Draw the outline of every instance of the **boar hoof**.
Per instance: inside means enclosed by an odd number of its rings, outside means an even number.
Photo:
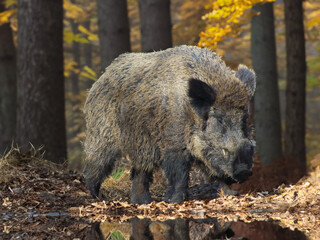
[[[148,204],[152,202],[152,198],[151,198],[150,194],[143,194],[143,196],[132,195],[131,198],[131,203],[136,204]]]
[[[96,184],[95,184],[92,182],[87,180],[86,183],[86,185],[88,189],[93,197],[98,197],[99,193],[101,183],[100,185],[100,183]]]
[[[171,199],[174,192],[174,187],[168,187],[165,194],[164,199],[166,202],[169,202],[170,198]]]
[[[187,192],[185,191],[181,192],[183,191],[178,191],[180,192],[175,192],[170,199],[166,199],[167,202],[172,203],[180,203],[185,200],[187,199]]]

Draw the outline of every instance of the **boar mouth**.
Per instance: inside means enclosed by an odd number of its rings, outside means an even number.
[[[211,164],[206,164],[211,170],[216,179],[229,185],[236,183],[242,183],[248,179],[252,174],[252,163],[253,155],[250,147],[245,147],[249,149],[248,151],[242,147],[234,159],[231,152],[224,148],[221,149],[221,154],[208,154],[208,158],[211,159]],[[231,162],[231,164],[226,164]]]
[[[234,172],[234,177],[238,183],[242,183],[247,180],[251,175],[252,177],[252,171],[251,171],[247,169],[242,169],[244,170],[238,170]]]
[[[237,183],[242,183],[247,180],[251,175],[252,177],[252,172],[251,168],[249,168],[248,164],[244,163],[237,163],[234,165],[233,176],[233,177]]]
[[[244,171],[237,172],[235,173],[237,174],[232,177],[225,175],[222,176],[217,178],[217,180],[223,182],[228,185],[235,184],[233,183],[238,183],[240,184],[244,182],[252,175],[252,171],[248,170],[242,170]]]
[[[234,183],[236,183],[238,182],[234,179],[226,175],[225,175],[220,178],[218,178],[218,181],[224,182],[225,184],[230,185]]]

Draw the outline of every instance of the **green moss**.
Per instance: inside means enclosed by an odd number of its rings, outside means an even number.
[[[121,177],[124,172],[124,168],[117,168],[119,169],[114,169],[111,175],[113,179],[117,180],[118,179]]]
[[[118,231],[116,231],[112,233],[109,239],[112,240],[125,240],[125,239],[122,234]]]

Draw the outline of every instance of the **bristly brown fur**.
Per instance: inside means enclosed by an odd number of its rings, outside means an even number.
[[[138,175],[141,180],[150,178],[144,175],[140,177],[140,172],[149,173],[164,164],[171,169],[171,162],[175,162],[174,168],[179,168],[184,177],[183,171],[188,171],[190,159],[190,153],[195,146],[193,134],[199,130],[204,120],[199,118],[190,102],[188,95],[188,84],[191,79],[200,80],[212,88],[215,94],[215,100],[212,109],[218,107],[227,111],[245,111],[249,100],[252,96],[243,80],[236,77],[236,72],[228,68],[218,55],[210,50],[189,46],[181,46],[162,51],[150,53],[133,53],[123,54],[113,61],[100,78],[93,86],[88,95],[84,110],[86,117],[86,139],[84,145],[86,156],[85,176],[88,182],[92,187],[91,192],[97,193],[100,185],[104,178],[111,173],[115,160],[122,156],[129,156],[134,170],[133,178]],[[195,150],[200,154],[191,153],[194,156],[203,156],[203,148]],[[200,145],[202,140],[196,140]]]

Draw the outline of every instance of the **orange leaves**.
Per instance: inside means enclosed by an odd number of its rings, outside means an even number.
[[[5,11],[0,13],[0,26],[6,23],[9,23],[11,17],[15,15],[17,13],[17,9],[15,7],[14,9],[8,10]]]
[[[217,47],[218,43],[224,40],[228,37],[234,37],[238,36],[241,32],[241,26],[249,21],[253,16],[258,14],[251,10],[254,4],[260,3],[273,2],[274,0],[214,0],[207,4],[205,8],[211,10],[201,18],[206,22],[206,27],[205,31],[200,33],[200,40],[197,46],[203,47],[207,47],[213,49]]]

